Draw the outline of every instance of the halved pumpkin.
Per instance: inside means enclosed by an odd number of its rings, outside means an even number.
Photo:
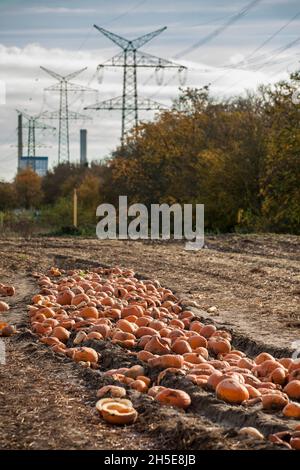
[[[104,420],[112,424],[123,424],[121,425],[129,424],[133,424],[136,420],[138,415],[137,411],[133,407],[132,401],[126,399],[110,398],[105,398],[100,400],[96,404],[96,408],[102,416]]]

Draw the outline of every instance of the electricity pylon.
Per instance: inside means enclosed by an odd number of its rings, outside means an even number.
[[[68,95],[69,92],[86,92],[90,91],[94,92],[97,90],[87,87],[85,87],[69,82],[74,78],[85,70],[86,68],[77,71],[64,76],[63,76],[44,67],[39,67],[43,70],[57,80],[59,83],[46,88],[45,91],[50,91],[59,92],[60,96],[60,105],[58,111],[43,113],[43,118],[50,119],[58,119],[59,123],[58,150],[58,164],[62,161],[70,161],[69,129],[69,120],[92,119],[82,114],[69,110]]]
[[[129,40],[95,25],[93,26],[123,50],[122,52],[103,64],[98,66],[98,71],[102,72],[105,67],[119,67],[123,68],[123,92],[121,96],[97,103],[84,108],[84,109],[105,110],[122,110],[122,120],[121,143],[123,148],[126,133],[134,126],[136,129],[138,122],[138,110],[155,110],[167,108],[165,106],[155,101],[148,99],[139,99],[137,85],[137,68],[155,68],[157,72],[162,71],[167,68],[177,68],[179,72],[186,70],[186,67],[137,50],[165,30],[165,27],[144,35],[133,40]]]
[[[36,143],[36,129],[49,130],[47,129],[56,130],[56,128],[39,121],[41,115],[32,116],[28,114],[23,111],[17,110],[17,113],[22,115],[27,121],[22,127],[28,129],[27,152],[27,157],[36,157],[36,148],[44,146]]]

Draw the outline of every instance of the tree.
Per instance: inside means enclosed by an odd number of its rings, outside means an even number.
[[[235,226],[239,209],[259,214],[261,204],[260,191],[260,168],[265,154],[264,123],[261,98],[249,95],[244,98],[240,98],[225,102],[215,102],[209,95],[207,87],[203,89],[190,89],[184,90],[171,111],[166,111],[157,116],[154,122],[141,123],[137,132],[128,137],[125,150],[121,156],[117,152],[109,164],[109,178],[104,187],[109,201],[115,203],[119,194],[128,195],[130,202],[142,202],[148,206],[153,203],[205,203],[206,227],[217,230],[232,230]]]
[[[14,184],[15,186],[17,197],[17,201],[19,206],[27,209],[39,207],[42,197],[41,182],[41,178],[30,168],[26,168],[20,172],[16,175]]]
[[[68,163],[62,163],[58,165],[52,170],[48,172],[42,181],[42,188],[44,196],[44,202],[47,204],[51,204],[55,203],[58,199],[62,197],[67,196],[72,193],[73,189],[78,186],[86,173],[88,169],[79,165],[72,164]]]
[[[299,113],[299,104],[293,102],[292,95],[299,86],[300,73],[292,75],[292,82],[281,82],[273,89],[269,88],[265,90],[266,110],[270,123],[266,156],[263,176],[261,182],[261,194],[263,198],[262,215],[266,222],[266,229],[278,231],[300,233],[300,136]]]
[[[7,210],[15,208],[17,203],[16,194],[14,189],[14,185],[11,183],[0,181],[0,211],[7,211]]]

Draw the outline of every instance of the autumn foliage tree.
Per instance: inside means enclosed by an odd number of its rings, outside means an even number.
[[[261,194],[263,199],[262,210],[262,217],[267,223],[267,228],[272,231],[278,231],[300,233],[300,137],[299,104],[294,102],[293,97],[299,88],[300,73],[292,75],[292,82],[280,82],[273,90],[269,87],[264,90],[266,95],[266,113],[270,122],[269,128],[266,158],[265,156],[263,176],[261,180]]]
[[[14,181],[14,186],[16,191],[18,206],[23,207],[27,209],[32,208],[37,208],[42,200],[41,179],[31,168],[26,168],[17,174]]]
[[[118,194],[126,194],[132,202],[140,201],[148,205],[152,203],[204,203],[205,207],[207,229],[231,230],[236,224],[237,214],[240,209],[259,214],[261,204],[259,188],[261,163],[265,149],[263,111],[260,100],[252,95],[223,103],[214,102],[209,95],[208,88],[198,90],[186,89],[175,104],[173,109],[160,114],[154,122],[141,123],[136,133],[128,138],[124,156],[116,155],[110,163],[110,189],[106,187],[108,196],[115,202]]]

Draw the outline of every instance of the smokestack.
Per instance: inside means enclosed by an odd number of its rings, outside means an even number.
[[[21,168],[21,158],[23,155],[23,134],[22,117],[22,113],[18,114],[18,170],[17,168],[18,172],[19,172]]]
[[[80,164],[83,166],[87,166],[87,130],[85,129],[80,129]]]

